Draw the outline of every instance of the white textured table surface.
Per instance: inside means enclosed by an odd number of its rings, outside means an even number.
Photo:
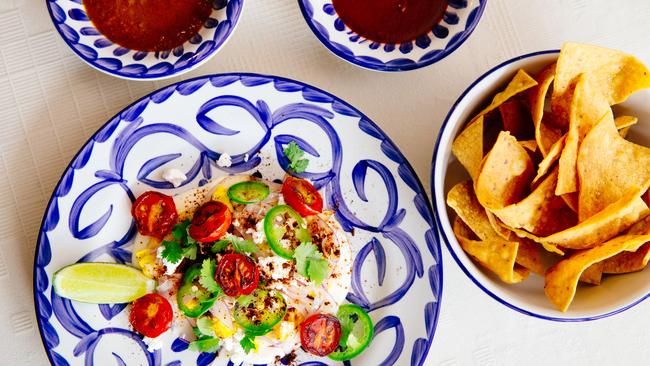
[[[275,74],[303,81],[325,89],[350,102],[368,115],[390,135],[410,161],[428,190],[431,154],[439,127],[452,103],[469,84],[489,68],[516,55],[544,49],[559,48],[564,40],[588,42],[628,51],[650,64],[650,4],[647,0],[623,1],[599,0],[491,0],[475,32],[456,52],[433,66],[407,73],[382,74],[360,69],[336,58],[319,43],[302,18],[296,0],[247,0],[243,17],[233,37],[223,50],[206,64],[186,77],[210,73],[241,71]],[[73,55],[54,30],[43,0],[0,0],[0,347],[0,365],[45,365],[47,361],[37,329],[32,298],[32,266],[37,232],[45,205],[62,171],[84,141],[113,114],[135,99],[157,88],[179,80],[175,78],[160,82],[127,82],[96,72]],[[440,321],[427,363],[431,365],[522,365],[553,364],[582,365],[614,365],[647,364],[650,356],[650,300],[617,316],[594,322],[567,324],[548,322],[521,315],[498,304],[470,282],[443,248],[445,278]]]

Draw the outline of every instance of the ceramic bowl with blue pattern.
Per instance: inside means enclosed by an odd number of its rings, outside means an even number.
[[[88,140],[65,170],[49,202],[39,234],[34,269],[34,293],[37,318],[46,351],[53,365],[146,365],[150,366],[209,365],[233,365],[215,354],[188,350],[188,341],[193,339],[191,329],[166,333],[162,349],[150,352],[140,336],[129,328],[127,304],[99,305],[78,303],[56,296],[51,286],[53,272],[70,263],[96,261],[126,263],[131,261],[131,244],[136,230],[130,214],[131,204],[142,192],[153,189],[172,195],[192,189],[225,175],[260,171],[266,179],[283,178],[288,168],[282,149],[291,141],[296,141],[310,158],[309,170],[299,175],[311,180],[323,195],[326,207],[334,210],[351,243],[354,258],[350,291],[346,299],[367,309],[375,324],[375,336],[369,349],[346,365],[423,365],[434,338],[442,293],[442,264],[438,236],[427,196],[412,168],[396,146],[382,130],[360,111],[329,93],[299,82],[277,77],[252,74],[220,74],[192,79],[168,86],[138,100],[113,117]],[[160,175],[167,168],[180,168],[188,178],[177,189]],[[300,360],[303,366],[342,365],[326,358]],[[223,153],[231,155],[232,165],[225,167],[215,164]]]
[[[213,0],[213,10],[198,33],[183,44],[171,50],[152,52],[131,50],[113,43],[99,32],[88,18],[82,0],[46,0],[48,9],[55,28],[73,52],[92,67],[108,74],[122,78],[136,80],[152,80],[169,78],[195,69],[215,55],[226,43],[236,28],[244,6],[244,0]]]
[[[446,193],[457,183],[470,178],[451,152],[451,144],[470,118],[486,105],[497,92],[501,91],[519,69],[524,69],[533,76],[558,58],[559,50],[550,50],[523,55],[504,62],[485,73],[467,88],[455,103],[444,121],[434,150],[431,177],[431,188],[436,219],[441,235],[456,262],[471,281],[487,294],[500,303],[514,310],[540,319],[565,322],[581,322],[604,318],[624,311],[640,303],[650,296],[650,271],[646,270],[618,276],[607,277],[599,286],[580,286],[572,303],[567,312],[560,312],[544,294],[544,278],[533,274],[526,280],[515,285],[509,285],[502,282],[495,276],[476,264],[462,249],[455,237],[452,228],[452,222],[456,215],[446,204]],[[627,115],[638,116],[640,125],[633,128],[627,138],[647,146],[650,142],[648,131],[650,112],[647,107],[647,102],[650,92],[646,90],[634,94],[628,100],[613,108]]]
[[[333,53],[343,59],[355,65],[372,70],[390,72],[413,70],[430,65],[444,58],[458,48],[471,34],[477,25],[486,6],[488,0],[449,0],[447,8],[441,21],[427,34],[423,35],[412,41],[399,44],[378,43],[367,39],[354,32],[338,17],[331,0],[299,0],[300,7],[307,23],[319,40]]]

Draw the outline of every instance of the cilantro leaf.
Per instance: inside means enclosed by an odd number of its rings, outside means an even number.
[[[289,161],[289,168],[296,173],[301,173],[305,171],[309,163],[309,160],[302,158],[304,156],[304,152],[298,145],[295,141],[291,141],[284,149],[283,152]]]
[[[217,282],[216,282],[214,278],[216,267],[214,260],[210,259],[205,259],[202,264],[199,278],[199,282],[204,288],[213,293],[219,294],[221,293],[221,289]]]
[[[250,353],[251,350],[257,349],[255,341],[254,342],[255,337],[254,335],[246,334],[245,335],[241,340],[240,343],[246,354]]]
[[[329,274],[329,269],[328,262],[324,259],[322,254],[314,244],[310,242],[303,242],[294,250],[294,258],[296,261],[296,268],[297,272],[316,283],[318,286]]]
[[[197,248],[196,246],[193,246],[184,248],[182,253],[184,257],[186,257],[191,260],[195,260],[196,258],[197,252]]]
[[[227,234],[224,238],[214,243],[212,249],[213,252],[218,252],[226,248],[230,243],[236,252],[243,253],[256,253],[260,251],[257,245],[250,240],[244,239],[231,234]]]
[[[202,336],[207,336],[212,337],[216,336],[213,328],[214,324],[212,320],[208,317],[201,317],[197,319],[196,323],[196,327]]]
[[[213,253],[217,253],[223,251],[230,243],[230,241],[225,239],[223,239],[218,241],[213,244],[211,250]]]
[[[321,284],[323,280],[329,276],[329,266],[327,260],[323,259],[310,259],[309,264],[307,270],[308,276],[317,286]]]
[[[183,251],[179,243],[175,241],[163,241],[161,244],[164,248],[160,255],[166,260],[171,263],[178,263],[183,257]]]
[[[195,335],[197,339],[203,337],[203,335],[199,329],[198,327],[192,327],[193,334]]]
[[[187,234],[187,230],[189,226],[191,221],[189,219],[183,221],[176,224],[173,229],[172,232],[173,237],[178,241],[182,240],[184,236],[190,236],[188,235]]]
[[[189,349],[194,350],[200,352],[204,352],[213,353],[217,351],[219,347],[220,342],[219,338],[206,337],[202,337],[194,341],[189,344]]]

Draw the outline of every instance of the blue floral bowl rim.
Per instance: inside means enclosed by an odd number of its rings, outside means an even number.
[[[148,75],[141,76],[127,75],[111,69],[98,65],[85,57],[67,40],[60,27],[58,27],[51,7],[47,3],[54,0],[45,0],[49,16],[53,26],[63,41],[74,54],[85,63],[95,69],[105,74],[126,80],[141,80],[150,81],[166,79],[184,74],[193,70],[203,65],[218,53],[222,48],[226,46],[228,42],[238,27],[241,16],[244,12],[246,1],[241,0],[241,7],[238,15],[232,25],[232,27],[225,36],[223,42],[213,49],[203,58],[197,61],[190,62],[185,66],[179,69],[157,75],[147,76]],[[187,40],[184,44],[188,42]]]
[[[435,57],[429,60],[422,62],[416,62],[412,64],[399,66],[380,65],[369,63],[352,56],[347,55],[331,45],[331,41],[322,35],[316,28],[313,23],[309,18],[305,6],[305,2],[311,2],[311,0],[298,0],[301,12],[305,21],[314,34],[327,49],[340,58],[356,66],[375,71],[384,72],[395,72],[410,71],[431,65],[445,58],[452,53],[464,43],[469,37],[477,26],[487,5],[488,0],[474,0],[479,1],[479,5],[476,10],[475,16],[471,23],[462,31],[459,34],[458,38],[450,47],[442,49],[440,53]]]
[[[625,311],[637,305],[650,297],[649,293],[633,302],[615,310],[605,313],[587,317],[555,317],[541,314],[530,311],[517,306],[507,301],[488,289],[475,277],[471,273],[464,265],[451,245],[449,238],[436,211],[436,194],[434,177],[436,168],[436,158],[438,155],[443,133],[447,126],[449,120],[459,104],[472,89],[485,78],[503,67],[515,62],[525,59],[537,56],[551,54],[559,54],[559,49],[538,51],[514,57],[495,66],[483,74],[468,87],[463,92],[454,103],[442,124],[437,138],[433,153],[430,177],[430,185],[432,200],[432,205],[434,208],[434,219],[441,237],[445,243],[448,250],[460,268],[471,281],[483,291],[495,300],[505,306],[520,313],[543,320],[559,322],[581,322],[592,321],[609,317]]]
[[[44,232],[44,226],[48,212],[47,208],[52,204],[57,188],[61,183],[66,172],[72,169],[72,165],[83,151],[83,147],[93,141],[97,135],[105,129],[111,121],[120,115],[123,111],[128,109],[160,90],[186,83],[190,83],[195,80],[214,77],[239,76],[259,77],[292,83],[309,88],[335,99],[343,102],[382,134],[385,139],[395,147],[399,154],[403,156],[405,165],[416,178],[416,182],[420,192],[424,197],[427,204],[426,209],[428,210],[430,219],[424,218],[436,237],[438,236],[438,227],[435,222],[437,218],[430,199],[419,177],[408,160],[404,156],[400,149],[384,131],[371,119],[361,111],[346,101],[333,94],[322,89],[301,81],[284,77],[266,74],[241,72],[207,74],[179,81],[148,93],[129,104],[117,112],[98,128],[81,146],[66,166],[57,182],[53,188],[47,203],[39,228],[35,250],[32,274],[33,297],[35,314],[40,337],[42,343],[50,364],[54,364],[51,354],[48,349],[39,318],[41,310],[37,298],[37,277],[36,273],[38,256],[41,248],[42,236]],[[442,309],[442,303],[444,284],[444,277],[442,253],[439,240],[435,240],[435,244],[438,249],[438,258],[432,253],[436,262],[437,273],[439,280],[439,286],[436,300],[438,309]],[[432,321],[432,328],[431,337],[426,338],[426,349],[423,355],[425,361],[436,334],[440,311],[435,311],[435,317]]]

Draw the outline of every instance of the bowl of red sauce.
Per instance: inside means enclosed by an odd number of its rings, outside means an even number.
[[[389,72],[413,70],[435,63],[453,52],[467,39],[476,27],[485,8],[487,0],[298,0],[306,21],[319,40],[331,51],[341,58],[358,66],[372,70]]]
[[[80,58],[93,67],[108,74],[126,79],[145,80],[165,79],[192,70],[205,62],[223,47],[234,31],[243,9],[244,0],[47,0],[47,6],[55,27],[66,43]]]

